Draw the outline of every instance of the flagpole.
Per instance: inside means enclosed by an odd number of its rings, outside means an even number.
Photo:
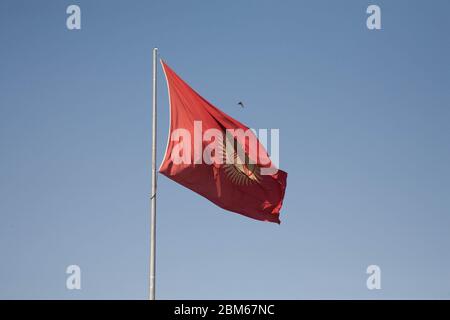
[[[157,88],[156,84],[157,66],[157,48],[153,48],[153,72],[152,79],[153,83],[152,90],[153,88],[152,103],[152,172],[151,205],[151,210],[150,243],[150,291],[149,296],[150,300],[155,300],[155,275],[156,241],[156,189],[157,183],[156,174],[157,176],[156,167],[156,145],[157,123],[156,119],[157,115],[157,94],[156,92]]]

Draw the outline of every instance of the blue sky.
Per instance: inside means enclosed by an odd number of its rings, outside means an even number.
[[[158,176],[157,297],[165,299],[311,299],[450,298],[450,147],[450,85],[449,1],[112,1],[4,1],[0,2],[0,298],[65,299],[146,299],[148,293],[150,161],[151,157],[151,49],[156,46],[168,64],[210,102],[252,128],[280,128],[280,167],[290,174],[280,225],[252,220],[226,211],[164,177]],[[166,88],[161,68],[159,74],[158,163],[162,160],[168,129],[168,104]],[[366,7],[372,3],[381,6],[382,30],[370,32],[366,27]],[[66,28],[66,7],[72,3],[81,6],[82,30],[70,31]],[[65,268],[74,263],[82,269],[82,290],[67,290]],[[372,264],[380,265],[382,290],[366,289],[366,267]],[[235,104],[242,99],[247,106],[243,110]]]

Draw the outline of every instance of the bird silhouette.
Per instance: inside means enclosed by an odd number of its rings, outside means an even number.
[[[241,102],[236,103],[239,105],[243,108],[244,108],[244,106],[243,102],[239,101]]]

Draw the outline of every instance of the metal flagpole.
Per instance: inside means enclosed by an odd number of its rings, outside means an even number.
[[[156,84],[157,66],[157,53],[158,49],[154,47],[153,52],[153,74],[152,78],[153,82],[152,110],[152,180],[151,203],[151,212],[150,247],[150,294],[149,296],[150,300],[155,300],[155,271],[156,237],[156,188],[157,184],[156,159],[156,146],[157,124],[156,118],[157,116],[157,94],[156,92],[157,88]]]

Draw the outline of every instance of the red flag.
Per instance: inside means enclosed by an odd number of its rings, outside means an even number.
[[[265,149],[256,136],[249,128],[232,118],[215,107],[203,98],[186,83],[169,67],[161,61],[167,81],[170,105],[170,132],[163,162],[160,167],[159,172],[182,185],[203,196],[224,209],[238,213],[259,220],[280,223],[279,215],[285,193],[287,173],[276,168],[270,159]]]

